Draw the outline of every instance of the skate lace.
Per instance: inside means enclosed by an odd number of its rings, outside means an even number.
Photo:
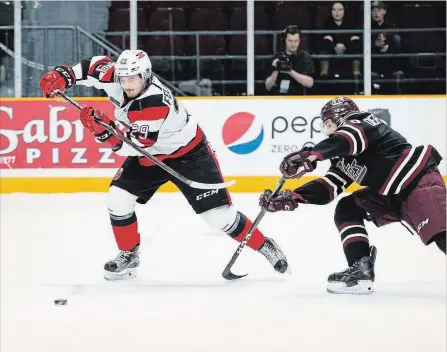
[[[127,260],[132,256],[132,252],[128,251],[121,251],[118,255],[114,260],[115,263],[119,266],[120,266],[125,263],[129,261]]]
[[[353,266],[348,267],[348,268],[341,272],[340,273],[340,274],[349,273],[360,267],[362,263],[362,259],[358,260],[351,265]]]
[[[358,268],[360,265],[360,260],[355,262],[354,262],[351,267],[349,267],[343,271],[341,272],[343,273],[347,273],[353,270]]]
[[[271,264],[275,264],[281,259],[285,259],[281,252],[276,249],[272,243],[266,241],[260,251],[267,258]]]

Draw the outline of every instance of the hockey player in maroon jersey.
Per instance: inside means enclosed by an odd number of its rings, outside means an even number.
[[[185,185],[131,148],[94,121],[94,113],[104,122],[128,136],[134,142],[184,176],[198,182],[213,183],[223,182],[218,163],[201,128],[192,120],[184,107],[160,81],[153,75],[151,62],[147,54],[140,50],[133,51],[125,50],[115,62],[104,56],[96,56],[73,65],[56,66],[53,71],[45,73],[39,82],[45,98],[55,97],[54,90],[58,89],[62,92],[76,84],[103,89],[115,107],[115,119],[91,107],[85,107],[80,112],[80,118],[84,126],[101,142],[108,143],[116,154],[128,157],[110,184],[107,204],[113,231],[120,252],[117,257],[105,264],[105,279],[111,280],[122,279],[136,276],[139,263],[139,254],[140,236],[135,209],[136,203],[145,204],[164,183],[171,181],[178,187],[194,210],[198,214],[211,226],[226,233],[239,242],[245,237],[252,222],[232,205],[230,195],[226,189],[207,191],[192,188]],[[283,273],[287,270],[287,261],[285,256],[273,240],[263,236],[261,231],[255,230],[247,245],[260,252],[267,258],[276,271]]]
[[[322,130],[329,137],[311,148],[304,148],[285,157],[280,166],[281,173],[287,178],[292,178],[303,171],[309,172],[314,170],[318,161],[331,160],[331,166],[325,176],[309,182],[294,190],[284,190],[271,200],[272,191],[266,190],[260,198],[260,206],[270,212],[295,210],[300,203],[307,204],[327,204],[333,200],[354,182],[365,187],[339,200],[335,212],[334,220],[340,234],[344,251],[349,267],[344,271],[330,275],[328,279],[328,291],[334,293],[344,293],[363,294],[373,292],[374,272],[374,263],[376,255],[376,247],[370,246],[364,220],[371,221],[378,227],[397,221],[418,234],[425,246],[433,242],[445,253],[446,249],[446,188],[437,166],[442,159],[434,147],[430,145],[413,146],[402,136],[373,114],[360,111],[355,102],[346,97],[338,97],[328,102],[321,110]]]

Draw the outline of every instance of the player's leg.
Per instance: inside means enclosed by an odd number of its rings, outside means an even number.
[[[434,236],[433,236],[431,240],[428,244],[433,243],[435,243],[440,250],[446,254],[446,231],[438,233]]]
[[[212,227],[225,233],[237,241],[241,242],[247,233],[253,222],[231,204],[231,197],[226,189],[214,190],[201,190],[188,187],[174,179],[170,180],[176,184],[188,201],[196,213],[201,215],[204,220]],[[211,183],[223,182],[223,178],[221,174],[218,162],[213,152],[207,144],[203,144],[195,151],[181,160],[173,160],[170,164],[176,171],[189,178],[197,181]],[[275,270],[282,273],[286,271],[288,266],[286,257],[273,239],[264,236],[260,230],[256,229],[247,244],[251,248],[260,252],[267,258]]]
[[[247,233],[252,223],[244,214],[240,212],[232,205],[225,205],[213,208],[211,201],[208,206],[209,210],[202,212],[196,210],[208,224],[210,226],[224,232],[232,238],[239,242],[241,242]],[[260,252],[267,258],[276,271],[283,273],[287,271],[288,266],[287,259],[282,251],[273,239],[264,236],[260,230],[256,229],[247,244],[251,248]]]
[[[339,232],[344,253],[349,266],[351,266],[357,261],[364,257],[369,255],[369,239],[364,222],[367,216],[366,212],[356,204],[352,195],[340,199],[336,207],[334,217],[334,221]]]
[[[147,202],[154,194],[160,186],[168,180],[167,175],[164,171],[157,167],[151,167],[141,166],[138,161],[138,158],[130,157],[125,161],[120,169],[111,183],[107,199],[107,206],[110,218],[111,225],[117,245],[120,251],[116,258],[107,262],[104,267],[105,272],[104,277],[108,280],[115,280],[135,277],[137,274],[137,268],[139,265],[139,256],[140,234],[138,228],[138,222],[135,210],[135,206],[137,202],[143,204]]]
[[[328,279],[328,291],[334,293],[342,293],[365,294],[373,292],[373,283],[375,279],[374,266],[376,251],[375,247],[369,245],[369,239],[364,222],[366,219],[374,221],[378,227],[397,220],[393,214],[391,206],[383,200],[371,193],[369,189],[365,188],[339,200],[335,211],[334,220],[341,237],[344,252],[349,266],[346,270],[330,275]]]
[[[442,178],[437,168],[434,168],[427,171],[410,194],[406,200],[402,203],[401,212],[403,220],[407,222],[419,236],[424,244],[436,243],[440,250],[446,253],[446,188]]]
[[[109,189],[107,200],[107,204],[112,228],[117,245],[120,251],[118,255],[113,259],[107,262],[104,266],[104,278],[107,280],[115,280],[135,277],[137,274],[137,268],[139,265],[139,254],[140,234],[138,230],[138,223],[135,211],[135,205],[138,197],[121,188],[112,185]]]

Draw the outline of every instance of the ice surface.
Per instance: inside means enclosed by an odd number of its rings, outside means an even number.
[[[332,221],[335,203],[325,206],[304,206],[292,213],[267,214],[261,224],[261,229],[276,240],[288,256],[293,276],[276,274],[261,255],[246,248],[235,265],[234,273],[250,273],[240,281],[228,282],[219,276],[238,245],[231,239],[210,229],[179,194],[157,194],[149,205],[137,207],[142,240],[140,274],[135,280],[124,282],[105,282],[102,277],[103,264],[117,254],[105,204],[105,194],[25,195],[27,194],[1,195],[1,352],[165,351],[188,352],[282,351],[403,352],[444,352],[446,348],[446,258],[435,246],[425,247],[416,236],[411,236],[401,225],[393,224],[379,230],[368,224],[371,240],[378,248],[375,293],[368,296],[331,295],[325,291],[326,278],[332,272],[346,267],[339,237]],[[259,211],[256,194],[233,194],[234,204],[253,219]],[[68,298],[68,306],[54,306],[53,299]]]

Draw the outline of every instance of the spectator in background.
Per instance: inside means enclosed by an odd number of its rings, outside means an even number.
[[[402,52],[402,40],[400,36],[391,32],[375,33],[373,32],[371,37],[372,49],[372,54],[398,54]],[[400,62],[398,58],[373,58],[371,63],[372,65],[372,74],[373,78],[388,77],[400,77],[404,75],[400,67]],[[371,11],[372,19],[371,26],[372,30],[389,29],[395,28],[395,25],[389,22],[385,18],[387,12],[386,5],[381,1],[373,1],[371,5]]]
[[[319,54],[336,54],[341,58],[325,59],[321,60],[320,65],[320,74],[321,78],[325,78],[329,76],[334,77],[352,76],[357,77],[361,75],[360,63],[360,59],[343,59],[343,54],[362,54],[362,47],[360,38],[360,34],[344,33],[337,33],[331,32],[324,35],[321,41]],[[333,2],[330,14],[324,25],[324,29],[329,31],[338,30],[344,30],[361,29],[357,26],[355,26],[353,22],[349,20],[344,4],[341,2]]]
[[[269,74],[265,81],[266,90],[275,95],[300,95],[305,93],[307,88],[312,88],[314,84],[314,64],[309,53],[299,49],[300,41],[300,33],[298,27],[293,25],[286,28],[283,32],[282,39],[285,45],[285,51],[275,54]]]

